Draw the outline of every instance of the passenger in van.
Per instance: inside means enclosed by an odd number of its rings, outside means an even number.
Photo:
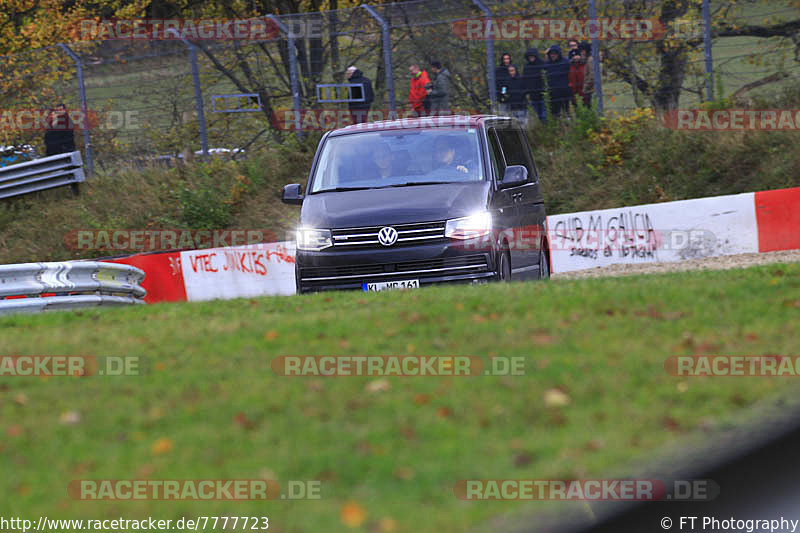
[[[456,158],[457,149],[459,148],[459,144],[456,139],[448,136],[439,136],[434,143],[434,160],[437,165],[437,169],[452,169],[464,173],[469,173],[472,162],[461,161]]]
[[[397,177],[402,175],[402,170],[395,155],[389,146],[383,142],[375,142],[377,143],[368,145],[366,151],[369,155],[365,158],[359,158],[361,163],[356,165],[357,170],[354,175],[356,181],[367,179],[384,179],[392,177]]]
[[[377,170],[378,177],[383,178],[387,178],[394,175],[394,158],[391,150],[385,143],[379,143],[372,149],[372,160]]]

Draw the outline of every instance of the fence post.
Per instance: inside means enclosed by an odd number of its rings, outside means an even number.
[[[707,97],[709,101],[713,101],[714,97],[714,93],[713,88],[714,84],[713,75],[713,68],[711,26],[709,0],[702,0],[702,13],[704,28],[704,49],[705,61],[706,87]]]
[[[485,29],[487,42],[486,44],[487,68],[490,103],[493,113],[497,102],[496,93],[496,85],[494,61],[494,36],[491,30],[491,12],[487,6],[480,0],[472,0],[475,5],[483,12],[486,17],[486,27]]]
[[[185,41],[190,50],[190,56],[196,108],[198,115],[198,120],[201,138],[203,156],[208,159],[209,151],[206,124],[201,86],[200,85],[197,52],[197,48],[187,41]]]
[[[81,106],[85,156],[88,176],[92,176],[94,167],[93,158],[89,128],[89,122],[87,101],[84,78],[84,74],[82,62],[79,56],[73,52],[69,46],[64,44],[57,45],[68,54],[75,63],[78,80],[79,91]]]
[[[196,111],[198,115],[198,121],[200,132],[202,148],[204,158],[208,159],[208,144],[207,133],[202,94],[199,77],[199,72],[197,54],[197,47],[187,39],[180,36],[175,28],[169,28],[166,32],[171,32],[185,44],[189,50],[193,82]]]
[[[395,115],[396,107],[392,65],[392,52],[390,36],[390,30],[389,25],[385,19],[379,15],[377,11],[371,6],[363,3],[360,7],[368,11],[370,15],[380,23],[382,27],[382,33],[384,57],[386,84],[388,92],[389,108],[392,115]]]
[[[589,0],[589,18],[590,32],[592,43],[593,70],[594,82],[593,92],[597,103],[597,110],[599,114],[603,114],[603,101],[602,78],[602,73],[599,52],[599,41],[597,37],[598,33],[599,23],[597,20],[597,13],[595,0]]]
[[[301,111],[300,94],[298,73],[296,51],[295,37],[293,32],[274,15],[267,15],[266,17],[275,23],[282,32],[287,35],[288,46],[290,85],[292,94],[293,108],[295,119],[295,130],[302,138],[300,113]]]

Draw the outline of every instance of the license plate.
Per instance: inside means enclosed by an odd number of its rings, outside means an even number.
[[[378,291],[400,289],[404,289],[419,288],[419,280],[404,280],[402,281],[390,281],[386,282],[364,283],[362,285],[363,291]]]

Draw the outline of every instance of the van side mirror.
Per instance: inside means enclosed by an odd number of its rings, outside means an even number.
[[[499,190],[518,186],[525,184],[528,179],[528,172],[526,167],[522,165],[511,165],[506,168],[502,179],[498,185]]]
[[[301,188],[300,184],[294,184],[289,184],[284,187],[282,192],[281,201],[284,203],[292,205],[302,205],[304,197],[301,193]]]

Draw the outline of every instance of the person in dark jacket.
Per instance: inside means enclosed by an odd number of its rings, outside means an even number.
[[[362,87],[356,87],[352,88],[351,93],[352,98],[360,100],[363,95],[363,101],[350,102],[349,107],[352,120],[354,124],[362,123],[367,121],[367,115],[374,100],[374,95],[371,81],[358,69],[354,66],[350,66],[345,73],[349,84],[358,84]]]
[[[551,111],[552,111],[554,118],[568,113],[572,94],[569,85],[569,77],[570,63],[563,57],[560,45],[554,45],[548,49],[547,54],[549,61],[545,67],[550,100]]]
[[[51,110],[48,119],[48,126],[44,138],[46,150],[46,156],[56,155],[75,151],[74,126],[70,118],[67,110],[64,104],[60,102],[55,109]]]
[[[528,114],[526,95],[526,86],[524,78],[519,72],[516,66],[512,64],[508,66],[509,77],[508,81],[509,97],[506,102],[511,115],[518,119],[525,125],[527,124]]]
[[[508,66],[512,64],[511,56],[508,52],[504,52],[501,56],[500,63],[495,69],[495,79],[497,100],[500,104],[501,112],[507,110],[507,106],[505,102],[508,94]]]
[[[427,93],[430,98],[431,103],[430,108],[430,115],[437,116],[451,115],[449,97],[451,85],[451,76],[448,69],[442,65],[439,61],[432,61],[430,64],[430,70],[437,76],[426,88]]]
[[[526,90],[526,95],[540,120],[544,121],[546,118],[546,108],[544,102],[543,90],[544,86],[545,62],[538,56],[538,49],[534,48],[529,48],[526,52],[526,58],[527,62],[524,67],[522,74]]]

